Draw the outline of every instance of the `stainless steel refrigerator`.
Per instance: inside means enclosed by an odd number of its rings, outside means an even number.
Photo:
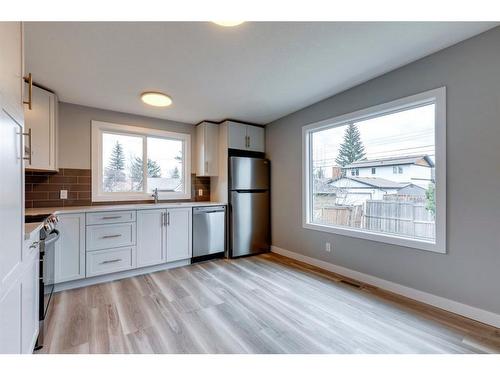
[[[230,217],[230,242],[229,257],[236,257],[270,251],[270,161],[264,158],[232,156],[229,160],[229,183]]]

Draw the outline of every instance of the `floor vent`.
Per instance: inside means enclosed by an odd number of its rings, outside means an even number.
[[[362,285],[352,281],[343,279],[339,281],[342,283],[359,289],[363,286]]]

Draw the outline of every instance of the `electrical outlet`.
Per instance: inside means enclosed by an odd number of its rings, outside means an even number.
[[[198,189],[198,196],[203,196],[203,190],[202,189]]]
[[[68,199],[68,190],[60,190],[60,199]]]
[[[325,245],[325,251],[327,252],[331,252],[331,244],[330,242],[326,242]]]

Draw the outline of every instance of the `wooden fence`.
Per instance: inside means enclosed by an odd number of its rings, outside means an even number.
[[[379,232],[413,237],[425,239],[435,239],[435,219],[433,214],[426,209],[424,203],[405,201],[367,200],[364,205],[352,206],[328,206],[314,209],[314,221],[318,223],[345,226],[353,228],[363,228]]]
[[[426,239],[435,239],[435,220],[434,215],[425,208],[425,204],[400,201],[391,201],[369,200],[365,202],[365,207],[362,226],[367,229],[387,233],[391,233]]]
[[[363,211],[362,206],[333,206],[331,207],[325,207],[315,210],[317,221],[324,224],[329,224],[353,227],[357,228],[361,228],[362,218],[362,213]]]

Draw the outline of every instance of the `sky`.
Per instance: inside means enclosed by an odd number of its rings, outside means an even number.
[[[434,158],[435,150],[435,137],[434,133],[435,113],[435,104],[424,106],[355,123],[360,133],[367,159],[374,159],[397,156],[426,154]],[[347,124],[313,133],[313,154],[314,166],[334,166]]]

